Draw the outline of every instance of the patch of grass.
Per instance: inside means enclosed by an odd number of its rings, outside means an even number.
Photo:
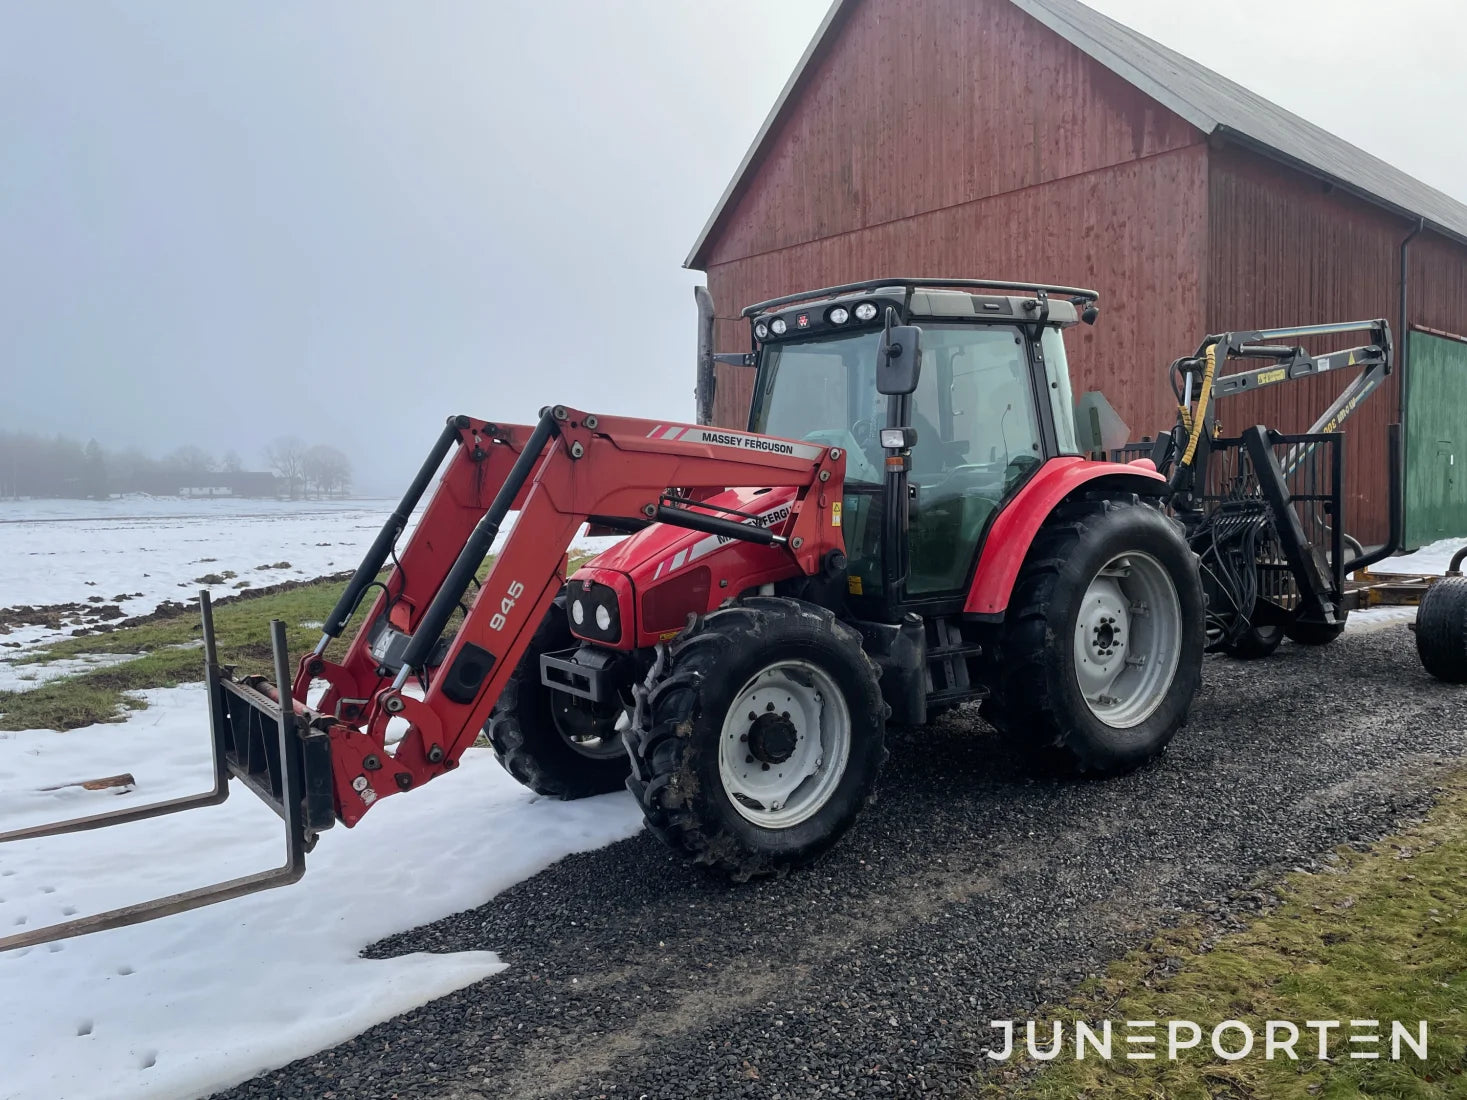
[[[196,605],[112,631],[62,640],[15,663],[41,665],[53,660],[97,654],[139,654],[135,659],[57,679],[25,692],[0,692],[0,731],[32,729],[68,730],[95,723],[124,720],[127,709],[138,706],[132,692],[202,680],[201,622]],[[314,646],[319,638],[319,624],[329,614],[345,584],[341,578],[308,582],[269,594],[214,604],[214,619],[220,662],[251,671],[270,671],[269,621],[279,617],[286,625],[289,652],[296,657]],[[572,572],[593,555],[577,552],[569,556]],[[478,572],[482,580],[492,565],[492,558]],[[462,615],[456,612],[449,629],[455,628]],[[347,627],[350,633],[359,623],[360,617]]]
[[[1279,889],[1281,904],[1242,930],[1211,937],[1195,920],[1160,935],[1153,943],[1112,966],[1104,979],[1087,984],[1074,1000],[1039,1017],[1067,1021],[1063,1058],[1035,1072],[1016,1066],[977,1090],[980,1097],[1019,1096],[1040,1100],[1087,1097],[1127,1100],[1296,1097],[1335,1100],[1362,1097],[1438,1098],[1467,1096],[1467,814],[1467,777],[1452,779],[1429,819],[1361,852],[1342,848],[1328,873],[1291,875]],[[1114,1061],[1074,1061],[1073,1020],[1116,1022]],[[1255,1052],[1240,1061],[1223,1061],[1209,1050],[1210,1028],[1225,1020],[1243,1020],[1255,1033]],[[1299,1061],[1263,1057],[1266,1020],[1289,1020],[1300,1026]],[[1159,1020],[1157,1061],[1126,1061],[1125,1020]],[[1401,1062],[1390,1061],[1390,1023],[1400,1020],[1415,1036],[1417,1020],[1428,1021],[1429,1057],[1423,1062],[1403,1045]],[[1166,1020],[1193,1020],[1203,1027],[1202,1047],[1166,1061]],[[1341,1020],[1343,1027],[1330,1033],[1331,1062],[1317,1061],[1318,1033],[1303,1026],[1308,1020]],[[1351,1020],[1377,1020],[1380,1039],[1379,1045],[1348,1046]],[[1381,1052],[1380,1060],[1350,1060],[1351,1050]],[[1235,1050],[1242,1038],[1234,1031],[1223,1038],[1225,1049]],[[1046,1023],[1040,1022],[1038,1042],[1047,1044]]]

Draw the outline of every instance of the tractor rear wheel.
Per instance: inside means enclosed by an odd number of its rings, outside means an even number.
[[[1467,577],[1447,577],[1432,583],[1424,594],[1419,607],[1416,628],[1416,641],[1419,655],[1427,671],[1439,680],[1455,684],[1467,684]]]
[[[1067,771],[1115,775],[1135,768],[1160,753],[1184,723],[1200,683],[1205,637],[1203,598],[1196,559],[1171,519],[1133,494],[1116,494],[1069,502],[1056,509],[1032,544],[1013,591],[1000,654],[1000,696],[987,710],[1014,742],[1034,755]]]
[[[836,842],[871,797],[884,752],[885,708],[876,667],[863,650],[859,633],[821,607],[794,599],[752,597],[711,614],[662,653],[647,680],[647,692],[628,740],[634,771],[626,784],[641,804],[650,829],[674,849],[741,882],[754,875],[777,874],[816,858]]]
[[[532,639],[529,648],[507,682],[484,728],[499,763],[518,781],[538,794],[568,800],[621,790],[630,767],[618,723],[625,725],[625,708],[618,702],[599,704],[545,686],[541,680],[540,655],[575,646],[562,597],[555,600]]]

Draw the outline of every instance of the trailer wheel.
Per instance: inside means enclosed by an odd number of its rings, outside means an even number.
[[[1335,624],[1327,624],[1297,621],[1287,624],[1284,628],[1284,635],[1297,644],[1309,646],[1321,646],[1331,643],[1343,634],[1345,629],[1344,617],[1347,613],[1340,611],[1342,621]]]
[[[626,711],[619,703],[598,705],[546,687],[541,680],[539,655],[575,646],[562,597],[553,603],[531,641],[530,646],[506,684],[484,728],[499,763],[519,782],[541,795],[570,800],[618,790],[623,786],[630,767],[617,723]]]
[[[1447,683],[1467,684],[1467,577],[1447,577],[1432,583],[1427,589],[1419,606],[1416,627],[1416,643],[1422,663],[1431,675]]]
[[[1252,626],[1236,641],[1225,645],[1223,651],[1234,658],[1242,660],[1251,660],[1265,658],[1272,655],[1280,646],[1284,637],[1283,627],[1276,625]]]
[[[1183,724],[1201,681],[1202,656],[1206,643],[1202,592],[1196,559],[1171,519],[1133,495],[1116,495],[1062,504],[1036,537],[1017,581],[1007,617],[1001,657],[1001,696],[989,707],[1012,741],[1063,770],[1103,774],[1129,771],[1160,753]]]
[[[741,882],[752,876],[779,873],[818,857],[838,840],[871,797],[885,753],[884,732],[887,708],[881,696],[877,668],[862,649],[860,635],[820,606],[786,598],[752,597],[712,614],[670,646],[650,674],[629,741],[634,771],[626,783],[641,805],[650,828],[672,848]]]

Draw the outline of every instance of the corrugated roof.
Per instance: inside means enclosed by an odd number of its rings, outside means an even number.
[[[1467,206],[1438,190],[1192,60],[1074,0],[1008,0],[1064,39],[1205,133],[1231,139],[1408,217],[1423,219],[1428,227],[1467,244]],[[810,64],[833,31],[859,0],[835,0],[683,264],[692,268],[754,164]]]

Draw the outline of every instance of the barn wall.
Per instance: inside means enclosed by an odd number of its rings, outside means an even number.
[[[1030,187],[1182,147],[1200,140],[1199,132],[1005,0],[863,0],[853,6],[819,58],[813,61],[744,182],[743,191],[703,249],[700,259],[715,265]]]
[[[1075,390],[1102,389],[1137,434],[1171,424],[1175,414],[1165,379],[1165,364],[1196,346],[1203,320],[1202,272],[1207,221],[1207,146],[1197,145],[831,237],[709,266],[708,279],[720,319],[714,337],[720,351],[748,350],[748,324],[734,319],[742,306],[756,300],[802,289],[885,274],[937,273],[955,277],[1010,277],[1096,287],[1101,293],[1101,317],[1096,327],[1077,326],[1068,336]],[[746,421],[753,371],[721,366],[714,409],[716,423],[742,426]]]
[[[1234,146],[1211,150],[1209,189],[1210,257],[1207,276],[1207,327],[1210,332],[1387,317],[1400,347],[1404,330],[1398,312],[1401,244],[1411,223],[1362,200],[1326,189],[1320,181]],[[1398,372],[1345,424],[1348,530],[1366,543],[1384,541],[1388,532],[1387,426],[1400,417],[1400,376]],[[1467,250],[1429,234],[1412,243],[1411,322],[1458,331],[1467,330]],[[1350,381],[1354,374],[1295,382],[1231,400],[1217,411],[1229,435],[1256,422],[1287,432],[1305,430]]]

